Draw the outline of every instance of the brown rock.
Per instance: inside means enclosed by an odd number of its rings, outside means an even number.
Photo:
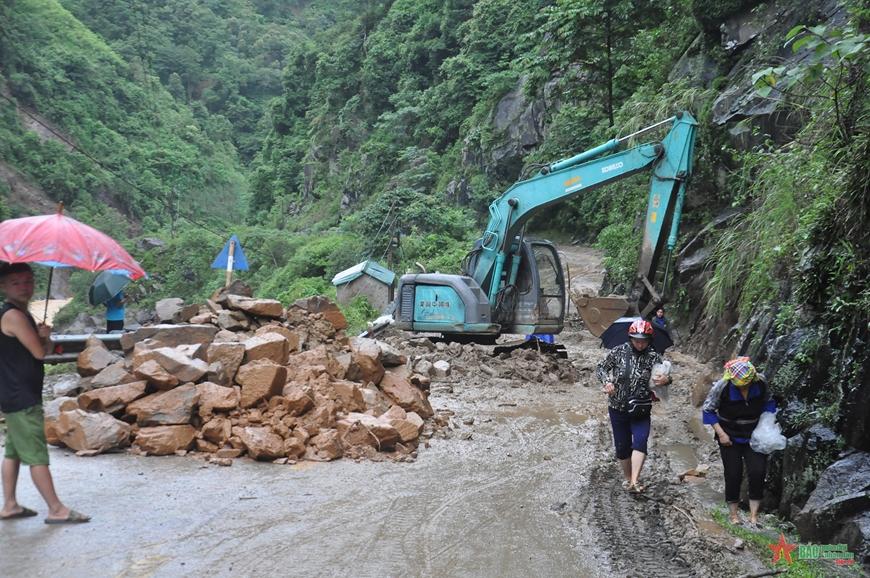
[[[204,439],[196,439],[196,447],[198,451],[202,452],[213,453],[218,452],[219,448],[216,444]]]
[[[147,327],[142,327],[131,333],[122,334],[120,341],[122,348],[126,351],[133,349],[135,344],[150,338],[162,344],[163,347],[175,347],[179,345],[194,343],[209,343],[213,341],[218,330],[215,326],[209,324],[201,325],[168,325],[163,324]]]
[[[273,363],[267,360],[257,360],[241,367],[236,376],[236,381],[242,386],[240,406],[244,408],[252,407],[275,395],[281,395],[283,387],[287,380],[287,371],[286,367]]]
[[[169,390],[177,386],[179,382],[178,378],[167,372],[157,361],[150,359],[140,364],[134,371],[135,376],[149,383],[159,390]]]
[[[291,416],[296,416],[301,415],[310,410],[314,405],[314,395],[311,387],[294,382],[290,382],[284,386],[282,393],[284,409]]]
[[[707,480],[703,477],[701,477],[690,475],[686,475],[681,479],[685,482],[695,484],[705,484]]]
[[[317,435],[321,430],[330,428],[335,426],[335,406],[327,400],[323,405],[315,406],[315,408],[297,419],[297,428],[303,428],[312,436]]]
[[[179,450],[187,450],[193,445],[196,431],[191,425],[165,425],[153,427],[142,427],[136,434],[135,443],[144,451],[154,455],[167,455],[172,454]]]
[[[368,382],[379,383],[383,377],[385,371],[383,366],[380,361],[380,349],[375,346],[374,349],[370,348],[353,352],[353,362],[345,378],[357,382]]]
[[[256,360],[263,359],[268,359],[280,365],[286,365],[289,359],[289,342],[284,336],[277,333],[265,333],[267,334],[252,337],[243,342],[245,350],[243,363],[249,363]]]
[[[313,367],[322,366],[333,377],[337,379],[342,379],[345,377],[343,368],[337,360],[330,349],[325,345],[320,345],[314,349],[292,355],[289,360],[291,374],[300,376],[292,379],[302,382],[306,380],[299,374],[307,367]]]
[[[110,365],[118,362],[118,357],[113,354],[100,342],[100,346],[93,346],[85,348],[79,355],[77,359],[77,370],[79,374],[84,377],[95,376]]]
[[[415,412],[420,416],[426,418],[433,415],[433,410],[428,400],[422,393],[422,392],[400,377],[391,373],[386,373],[380,383],[380,390],[395,403],[407,411],[411,411]]]
[[[399,432],[389,423],[373,416],[359,413],[350,413],[344,418],[337,421],[337,429],[342,443],[350,446],[367,445],[382,450],[394,447],[400,439]]]
[[[367,409],[366,404],[361,391],[356,383],[345,380],[337,380],[329,384],[330,388],[334,393],[330,398],[336,402],[340,410],[346,412],[352,412],[356,411],[363,412]]]
[[[230,420],[222,416],[216,416],[212,419],[204,423],[201,429],[204,438],[216,444],[222,444],[228,441],[232,434],[232,425]]]
[[[231,385],[240,366],[244,357],[246,348],[244,344],[235,342],[223,342],[219,343],[214,343],[209,346],[207,352],[207,361],[209,364],[209,380],[222,385]],[[216,363],[221,363],[220,368],[211,366]]]
[[[401,366],[406,364],[408,360],[406,355],[400,352],[399,350],[384,342],[375,340],[381,351],[381,361],[384,366]],[[360,338],[351,338],[352,341]]]
[[[207,311],[207,312],[200,313],[189,319],[190,324],[198,324],[196,325],[202,324],[209,323],[212,317],[212,313]]]
[[[122,411],[130,403],[144,396],[147,384],[144,380],[90,391],[80,395],[77,400],[78,407],[86,411],[116,414]]]
[[[209,460],[219,466],[227,467],[232,466],[233,460],[228,458],[218,458],[216,457]]]
[[[393,405],[389,410],[382,415],[383,419],[390,420],[403,420],[407,419],[407,412],[398,405]]]
[[[337,430],[333,429],[328,429],[311,438],[310,443],[317,451],[318,455],[323,459],[329,461],[342,457],[343,453],[342,448],[339,442],[339,438]]]
[[[200,407],[199,414],[203,416],[215,410],[222,411],[229,411],[235,409],[239,406],[241,396],[239,387],[226,387],[209,382],[204,382],[195,386],[200,395],[199,402]]]
[[[419,430],[412,422],[402,419],[388,419],[388,423],[394,427],[398,433],[402,442],[408,442],[416,439],[419,435]]]
[[[190,382],[166,392],[162,392],[150,398],[148,402],[138,406],[138,424],[145,427],[164,425],[180,425],[189,423],[195,406],[199,402],[200,396],[196,386]]]
[[[56,421],[55,428],[60,444],[75,450],[97,450],[101,452],[121,447],[129,442],[130,432],[130,426],[106,413],[89,413],[79,409],[62,412]]]
[[[91,388],[99,388],[125,384],[133,382],[138,380],[132,374],[127,371],[124,361],[118,361],[104,369],[91,380]]]
[[[108,348],[102,340],[94,334],[92,334],[85,340],[85,348],[96,347],[102,348],[108,350]]]
[[[222,330],[233,331],[242,331],[248,329],[250,326],[250,321],[243,313],[236,311],[223,310],[217,314],[217,324]]]
[[[298,437],[291,436],[284,440],[284,452],[287,457],[293,459],[298,459],[305,453],[306,449],[305,443],[301,441]]]
[[[269,324],[262,327],[255,332],[255,335],[264,335],[270,333],[276,333],[285,337],[288,341],[290,352],[299,351],[301,340],[299,334],[290,330],[287,328],[280,325]]]
[[[246,427],[244,428],[233,428],[233,433],[241,439],[250,455],[255,459],[276,459],[285,455],[284,444],[284,440],[267,427]]]
[[[133,358],[134,372],[143,363],[149,360],[154,360],[168,372],[174,376],[182,383],[197,381],[207,373],[208,369],[207,363],[200,359],[193,359],[173,348],[164,347],[144,352]]]
[[[347,328],[347,321],[345,317],[341,312],[336,304],[324,296],[314,296],[304,299],[299,299],[294,304],[295,307],[299,307],[312,314],[320,313],[336,330],[342,330]]]
[[[78,409],[78,403],[76,398],[68,397],[60,397],[44,404],[44,424],[47,441],[49,444],[62,447],[59,441],[59,435],[56,429],[57,421],[62,412]]]
[[[253,316],[276,318],[280,317],[284,314],[283,306],[280,301],[269,299],[257,299],[236,295],[227,295],[227,305],[230,309],[239,310]]]
[[[224,309],[222,306],[211,300],[207,299],[205,302],[205,306],[211,314],[217,315],[220,311]]]
[[[252,297],[253,293],[251,288],[239,279],[235,279],[226,287],[221,289],[213,296],[212,300],[219,305],[225,306],[229,295],[235,295],[247,297]]]
[[[199,359],[207,362],[207,351],[210,345],[211,344],[199,343],[193,344],[185,344],[177,346],[174,349],[192,359]]]
[[[425,424],[423,419],[415,412],[407,412],[406,419],[410,422],[417,427],[419,433],[422,433]]]
[[[178,321],[172,320],[178,322],[188,322],[195,316],[199,313],[200,307],[198,304],[193,304],[182,307],[178,315]]]
[[[234,342],[238,342],[241,336],[231,331],[221,329],[215,336],[214,343]]]
[[[216,457],[220,458],[229,459],[233,459],[241,456],[243,450],[232,448],[221,448],[216,453]]]
[[[360,391],[365,401],[366,407],[365,413],[368,413],[377,417],[385,413],[393,406],[392,402],[377,389],[362,388]]]
[[[154,318],[157,323],[162,324],[176,323],[181,322],[181,312],[184,307],[184,300],[180,298],[166,298],[156,302],[155,307],[155,313]]]

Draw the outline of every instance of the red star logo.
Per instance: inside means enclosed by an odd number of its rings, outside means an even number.
[[[790,555],[790,551],[798,547],[798,545],[788,545],[786,542],[783,534],[781,534],[779,542],[775,544],[769,544],[766,546],[774,552],[773,563],[776,563],[783,556],[788,563],[793,563]]]

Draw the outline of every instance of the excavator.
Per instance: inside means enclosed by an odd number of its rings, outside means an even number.
[[[399,279],[394,327],[413,332],[439,333],[447,341],[493,343],[502,334],[557,334],[563,329],[567,298],[562,264],[555,246],[549,241],[526,237],[526,224],[532,217],[574,197],[647,170],[652,176],[636,282],[627,297],[587,297],[574,299],[583,322],[596,338],[617,319],[626,315],[646,316],[663,301],[688,181],[692,173],[692,158],[698,123],[688,112],[678,112],[675,116],[572,157],[543,166],[535,176],[515,183],[489,206],[490,219],[482,237],[476,241],[465,261],[462,275],[432,273],[406,274]],[[670,124],[670,130],[663,139],[622,149],[631,139]],[[666,262],[659,288],[654,284],[663,256]]]

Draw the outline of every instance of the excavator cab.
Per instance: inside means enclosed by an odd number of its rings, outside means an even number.
[[[508,265],[502,272],[501,289],[493,311],[493,320],[502,326],[502,333],[529,334],[549,334],[558,333],[562,330],[564,321],[566,293],[561,261],[555,247],[550,241],[517,237],[512,247]],[[481,241],[477,240],[468,267],[468,275],[473,277]],[[512,285],[509,281],[509,276],[514,267],[514,259],[519,259],[516,269],[516,279]]]

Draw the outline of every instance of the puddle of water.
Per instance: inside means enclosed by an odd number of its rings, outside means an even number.
[[[698,415],[690,418],[689,424],[692,431],[701,441],[708,442],[713,442],[712,429],[710,426],[702,424],[702,416]]]
[[[583,424],[589,417],[587,414],[583,414],[572,411],[557,411],[545,409],[524,408],[519,407],[515,408],[499,408],[503,410],[495,413],[506,418],[530,417],[538,420],[550,422],[564,422],[571,425],[578,426]]]
[[[660,446],[664,451],[670,462],[672,471],[676,474],[692,469],[699,465],[693,451],[693,446],[689,444],[676,444],[668,445],[664,444]],[[724,499],[724,493],[713,490],[707,483],[702,484],[687,484],[695,497],[700,503],[706,507],[711,507],[721,503]]]

